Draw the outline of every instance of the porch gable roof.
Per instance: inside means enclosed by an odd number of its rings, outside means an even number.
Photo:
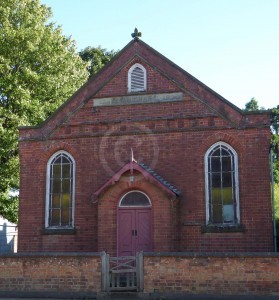
[[[98,189],[94,194],[95,197],[99,197],[108,187],[114,184],[119,181],[120,178],[125,172],[130,171],[132,175],[133,174],[133,170],[135,170],[139,172],[143,175],[145,179],[159,186],[159,187],[170,195],[176,197],[180,196],[181,194],[179,190],[167,181],[160,176],[153,170],[148,166],[143,163],[139,163],[139,164],[135,161],[131,161],[126,164]]]

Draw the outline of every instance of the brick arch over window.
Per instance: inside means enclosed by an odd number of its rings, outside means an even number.
[[[147,82],[146,75],[146,70],[141,64],[137,63],[136,63],[129,69],[128,74],[128,92],[137,92],[146,91],[146,85],[147,87],[146,80]]]
[[[74,158],[67,151],[60,150],[52,155],[48,161],[47,165],[46,186],[46,200],[45,223],[45,227],[54,229],[59,228],[74,228],[74,214],[75,174],[75,170],[76,166]]]
[[[43,151],[41,155],[41,160],[45,165],[48,162],[50,157],[51,157],[60,151],[63,151],[71,154],[72,157],[78,157],[79,155],[78,147],[72,146],[70,146],[67,142],[61,141],[63,142],[56,143],[58,142],[52,143],[43,147]]]
[[[209,148],[215,143],[219,142],[223,142],[228,144],[232,147],[233,147],[235,151],[239,154],[241,154],[243,151],[243,146],[236,137],[231,135],[227,133],[221,132],[217,132],[209,136],[203,140],[199,149],[198,150],[200,154],[200,155],[204,156],[204,155]]]

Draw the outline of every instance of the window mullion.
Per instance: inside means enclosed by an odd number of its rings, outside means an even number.
[[[233,205],[234,217],[234,222],[238,221],[237,220],[237,205],[235,193],[236,186],[235,185],[235,167],[234,158],[232,154],[231,157],[231,172],[232,190]]]
[[[223,182],[223,165],[222,161],[223,163],[222,156],[222,147],[220,144],[220,173],[221,187],[220,185],[221,193],[221,197],[222,213],[222,223],[224,223],[224,199]]]
[[[63,165],[63,156],[61,155],[60,171],[60,205],[59,210],[60,214],[59,214],[60,216],[59,225],[62,226],[62,200],[63,194],[62,190],[63,178],[63,169],[62,171]]]
[[[53,171],[54,173],[53,168],[53,162],[50,166],[50,175],[49,182],[50,180],[49,193],[49,219],[48,224],[51,225],[52,223],[53,206]]]
[[[210,222],[213,222],[213,208],[212,197],[213,199],[212,194],[213,193],[212,186],[212,158],[211,154],[208,158],[209,166],[208,174],[209,180],[209,185],[208,183],[209,189],[209,204],[210,214],[209,218]]]

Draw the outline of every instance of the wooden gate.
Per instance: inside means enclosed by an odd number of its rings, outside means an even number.
[[[103,286],[105,289],[105,291],[143,291],[143,255],[141,251],[134,256],[110,257],[110,255],[106,253],[106,274],[104,280],[105,282]]]

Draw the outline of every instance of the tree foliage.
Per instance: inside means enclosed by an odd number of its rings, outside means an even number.
[[[275,183],[274,186],[274,207],[275,217],[276,225],[277,229],[276,227],[277,236],[278,238],[279,228],[279,183]],[[278,239],[277,240],[278,242]],[[279,247],[279,244],[278,245]]]
[[[274,188],[274,198],[275,206],[274,204],[276,222],[277,224],[277,229],[279,232],[279,104],[278,106],[272,109],[271,116],[271,145],[273,152],[273,166]],[[259,111],[260,109],[258,103],[258,102],[255,98],[251,98],[251,100],[250,101],[246,103],[244,111]]]
[[[278,238],[279,228],[279,105],[276,106],[278,107],[273,108],[272,111],[272,117],[271,121],[272,129],[272,140],[273,158],[274,156],[273,164],[274,186],[274,206],[276,223],[277,231],[277,236]],[[277,242],[278,244],[278,240],[277,238]]]
[[[80,57],[86,62],[88,62],[88,64],[87,69],[90,74],[90,78],[91,77],[96,73],[106,64],[118,53],[118,51],[110,50],[112,51],[107,51],[107,49],[103,48],[100,46],[97,47],[87,47],[83,50],[79,52]]]
[[[278,106],[272,109],[272,127],[273,133],[277,134],[278,136],[279,134],[279,104]]]
[[[19,188],[18,133],[17,126],[28,125],[36,125],[45,119],[82,84],[86,81],[88,75],[85,62],[77,55],[74,41],[67,37],[63,36],[61,28],[50,22],[51,10],[45,6],[40,4],[40,0],[1,0],[0,11],[0,214],[15,223],[17,214],[15,210],[17,206],[16,199],[11,196],[8,191]]]
[[[272,145],[274,157],[274,179],[275,183],[279,184],[279,104],[277,107],[272,109],[272,117],[271,121],[272,133]]]
[[[252,98],[251,99],[251,100],[245,104],[245,109],[243,110],[248,111],[256,111],[260,110],[258,103],[258,102],[254,97]]]

